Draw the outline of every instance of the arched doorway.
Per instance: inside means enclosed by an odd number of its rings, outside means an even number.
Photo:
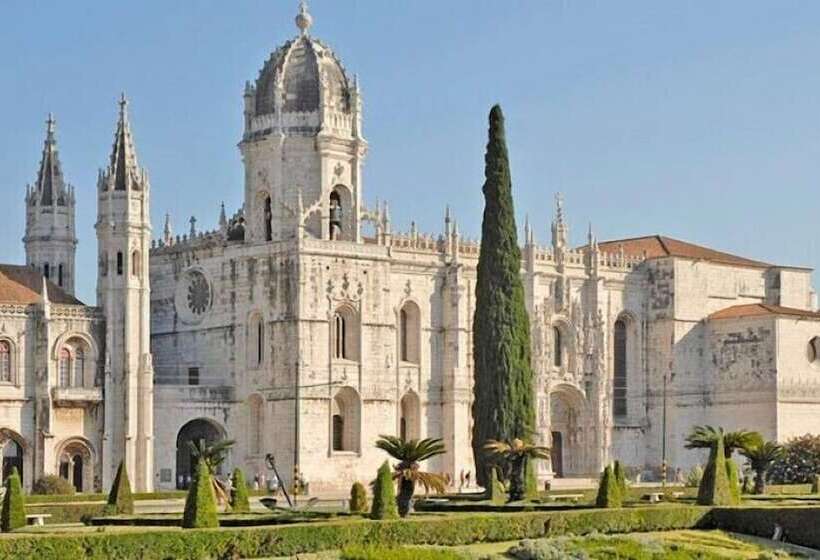
[[[588,474],[586,446],[587,433],[585,400],[582,394],[573,387],[562,387],[550,393],[550,413],[551,455],[552,469],[556,476],[561,477],[578,476]]]
[[[86,492],[93,491],[93,454],[89,444],[80,438],[73,438],[62,442],[58,448],[58,475],[72,484],[77,492]]]
[[[0,475],[2,475],[2,482],[5,483],[6,479],[10,476],[16,467],[22,485],[23,481],[23,464],[24,450],[22,445],[16,440],[9,437],[5,437],[5,434],[0,434],[0,450],[2,457],[2,464],[0,467]]]
[[[176,480],[178,489],[187,489],[193,477],[195,466],[192,458],[191,441],[195,446],[202,439],[207,446],[225,439],[224,430],[213,420],[201,418],[193,420],[183,425],[178,434],[176,452]],[[217,474],[222,474],[220,468]]]

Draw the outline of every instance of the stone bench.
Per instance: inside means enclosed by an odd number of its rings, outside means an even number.
[[[642,495],[642,499],[647,500],[651,503],[657,503],[662,501],[664,494],[661,492],[653,492]]]
[[[26,520],[28,525],[32,525],[43,526],[46,518],[49,518],[53,515],[49,514],[26,514]]]
[[[547,496],[547,499],[551,501],[565,501],[576,502],[584,498],[584,494],[561,494],[559,495],[553,495]]]

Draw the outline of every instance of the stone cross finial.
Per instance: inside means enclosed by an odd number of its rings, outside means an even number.
[[[195,216],[191,216],[190,220],[190,236],[193,237],[196,235],[196,224],[197,220]]]
[[[51,112],[48,113],[48,118],[46,122],[47,126],[47,135],[48,133],[49,138],[53,137],[56,122]]]

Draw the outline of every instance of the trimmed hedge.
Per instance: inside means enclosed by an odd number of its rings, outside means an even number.
[[[66,558],[81,558],[92,560],[115,558],[139,558],[143,560],[220,558],[286,556],[374,543],[385,545],[434,545],[457,546],[481,542],[495,542],[573,534],[639,532],[694,528],[707,522],[709,508],[682,506],[678,507],[652,507],[616,510],[591,510],[548,513],[544,512],[501,515],[474,515],[413,518],[378,522],[362,519],[260,528],[144,531],[136,532],[63,534],[43,536],[33,534],[10,539],[0,539],[0,558],[7,560],[21,560],[35,557],[39,560],[62,560]]]
[[[52,516],[44,520],[47,525],[67,523],[80,523],[86,518],[101,516],[105,514],[105,503],[101,503],[55,504],[26,504],[26,512],[30,514],[48,514]]]
[[[27,495],[26,500],[26,504],[51,504],[85,502],[106,502],[108,494],[102,493],[80,493],[69,496],[67,495]],[[183,490],[175,490],[171,491],[162,491],[147,493],[133,493],[132,496],[135,501],[152,500],[179,499],[184,499],[187,495],[187,491]],[[268,496],[271,494],[266,490],[256,490],[248,489],[249,496]]]
[[[820,549],[820,507],[757,508],[714,508],[709,515],[709,525],[717,529],[769,538],[773,536],[776,525],[782,526],[784,533],[783,537],[786,542],[816,549]]]

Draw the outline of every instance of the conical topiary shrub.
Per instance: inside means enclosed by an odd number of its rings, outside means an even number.
[[[122,461],[119,466],[107,499],[107,504],[104,511],[107,515],[128,514],[134,514],[134,503],[127,471]]]
[[[733,459],[726,459],[726,473],[730,491],[731,501],[732,505],[737,505],[741,503],[741,488],[739,478],[738,466]]]
[[[0,513],[0,528],[5,532],[11,531],[26,525],[25,509],[25,501],[17,469],[14,467],[5,484],[5,492]]]
[[[600,480],[598,492],[596,499],[596,506],[603,508],[616,508],[621,507],[622,503],[621,493],[612,467],[608,465],[603,472]]]
[[[182,527],[187,528],[213,528],[219,526],[216,503],[210,472],[204,460],[200,459],[197,465],[192,483],[186,498]]]
[[[399,517],[391,468],[386,460],[379,469],[377,475],[374,485],[373,500],[370,515],[372,519],[396,519]]]
[[[723,440],[722,435],[716,441],[710,452],[709,460],[704,471],[698,493],[697,503],[700,505],[732,505],[732,496],[727,471]]]
[[[485,491],[485,499],[495,504],[504,504],[507,500],[507,495],[503,483],[499,480],[497,468],[493,467],[490,471],[490,480]]]
[[[359,482],[355,482],[351,487],[349,503],[349,509],[350,513],[365,513],[368,507],[366,490],[363,484]]]
[[[230,499],[231,513],[246,513],[250,512],[250,508],[248,490],[245,478],[242,470],[237,468],[233,471],[231,481],[232,487]]]
[[[812,481],[811,492],[813,494],[820,494],[820,474],[815,474],[813,477]]]
[[[625,471],[620,461],[616,460],[614,463],[613,473],[617,482],[622,502],[627,499],[627,485]]]

